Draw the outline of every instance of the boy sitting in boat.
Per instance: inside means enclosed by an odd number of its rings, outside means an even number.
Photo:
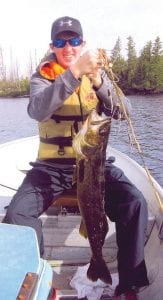
[[[58,19],[52,24],[50,49],[51,53],[39,66],[31,78],[30,89],[30,98],[28,108],[28,113],[30,117],[38,121],[40,141],[37,160],[32,163],[32,168],[27,174],[19,189],[12,199],[3,222],[12,224],[16,224],[30,226],[36,230],[41,256],[44,252],[42,226],[39,217],[63,192],[72,188],[72,179],[74,168],[76,162],[75,153],[72,147],[72,141],[73,137],[78,131],[91,110],[99,106],[102,112],[111,117],[124,119],[123,111],[121,107],[117,105],[118,99],[111,81],[103,70],[103,61],[100,56],[98,50],[94,51],[90,50],[84,51],[85,42],[81,25],[77,19],[66,16]],[[147,204],[142,194],[129,180],[122,171],[113,164],[112,161],[107,161],[105,169],[105,211],[107,215],[116,225],[116,233],[118,249],[118,263],[119,283],[115,291],[116,296],[124,294],[124,299],[137,299],[135,289],[149,284],[144,256],[144,244],[145,234],[147,227]],[[123,101],[128,115],[130,111],[130,105],[128,100],[124,96]]]

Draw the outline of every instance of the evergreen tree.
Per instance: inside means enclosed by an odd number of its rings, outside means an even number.
[[[153,44],[150,40],[147,44],[146,44],[141,52],[141,54],[138,61],[138,65],[136,75],[136,86],[139,90],[150,91],[158,91],[163,88],[163,62],[161,54],[162,54],[162,49],[161,42],[159,37],[158,36]]]
[[[156,37],[156,38],[153,44],[152,53],[153,57],[155,62],[159,61],[162,54],[163,54],[162,45],[161,41],[159,37]]]
[[[118,60],[121,56],[121,41],[119,36],[118,39],[117,39],[115,44],[111,52],[111,60],[113,63]]]
[[[112,50],[111,55],[111,60],[113,63],[113,71],[117,77],[117,79],[119,82],[120,87],[125,90],[126,88],[126,83],[125,85],[126,80],[127,64],[125,60],[121,54],[121,41],[119,37],[118,38],[115,44],[115,45]]]
[[[151,66],[152,62],[152,43],[150,40],[143,48],[141,51],[140,58],[139,56],[138,63],[136,73],[136,75],[135,82],[138,89],[143,89],[147,90],[151,88],[151,80],[152,76],[151,72],[152,68]]]
[[[159,37],[156,37],[156,38],[153,44],[152,53],[152,78],[151,83],[155,90],[155,91],[162,90],[163,90],[163,58],[162,53],[163,55],[162,45],[161,41]]]
[[[134,85],[135,77],[135,73],[137,65],[137,57],[135,48],[135,44],[132,37],[130,36],[126,39],[128,39],[127,48],[127,57],[128,55],[127,63],[128,67],[127,82],[129,87],[132,88]]]

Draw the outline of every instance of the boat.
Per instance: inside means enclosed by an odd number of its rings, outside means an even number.
[[[90,250],[88,241],[79,235],[80,214],[74,207],[74,202],[69,210],[63,201],[59,206],[53,205],[40,217],[43,224],[43,231],[45,243],[45,258],[51,266],[53,270],[53,285],[57,294],[56,299],[77,299],[77,290],[70,285],[72,278],[80,268],[84,267],[90,262]],[[130,179],[142,192],[148,204],[149,217],[148,220],[148,227],[145,244],[145,255],[148,273],[152,279],[149,286],[139,291],[138,296],[140,300],[162,300],[163,290],[163,197],[163,189],[153,177],[148,175],[144,168],[128,156],[112,147],[108,147],[107,156],[115,157],[115,165],[123,169],[125,173]],[[33,136],[16,140],[6,143],[0,145],[0,221],[2,220],[6,210],[6,206],[10,203],[11,199],[23,180],[26,173],[30,168],[29,162],[35,160],[37,156],[38,146],[39,140],[38,136]],[[116,277],[117,273],[117,248],[114,223],[108,219],[109,225],[109,231],[107,235],[103,249],[104,257],[112,274]],[[112,299],[104,293],[100,299]]]

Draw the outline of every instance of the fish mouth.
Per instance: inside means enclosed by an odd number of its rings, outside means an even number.
[[[97,120],[92,120],[90,123],[90,125],[95,126],[101,126],[110,122],[110,120],[107,116],[105,119]]]
[[[84,153],[83,149],[85,148],[90,149],[97,146],[99,143],[99,136],[105,136],[105,135],[107,131],[107,124],[110,124],[110,119],[109,117],[105,117],[97,113],[96,110],[92,110],[91,114],[88,117],[83,126],[76,136],[75,137],[73,141],[73,148],[76,153],[78,157],[80,157],[84,159],[88,159],[87,155]]]
[[[97,123],[97,125],[101,123],[109,122],[110,119],[108,119],[110,118],[103,115],[99,115],[96,110],[97,109],[93,109],[88,117],[89,124],[96,125]]]
[[[105,124],[110,123],[110,118],[103,115],[99,115],[95,109],[93,109],[88,117],[86,121],[87,121],[86,127],[87,125],[87,129],[92,128],[92,129],[94,132],[98,131],[99,128],[104,126]]]

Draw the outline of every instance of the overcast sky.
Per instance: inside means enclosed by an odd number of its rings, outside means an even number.
[[[9,60],[11,49],[14,57],[18,61],[21,66],[28,60],[30,51],[33,57],[35,49],[39,60],[47,51],[50,40],[50,31],[52,22],[57,18],[66,15],[78,18],[82,24],[84,32],[84,36],[88,43],[88,47],[93,48],[103,47],[109,50],[113,48],[118,37],[121,37],[123,54],[125,55],[125,50],[128,36],[131,35],[133,37],[138,55],[141,48],[150,40],[154,41],[158,35],[163,43],[163,0],[73,0],[0,0],[0,45],[3,49],[5,58]]]

